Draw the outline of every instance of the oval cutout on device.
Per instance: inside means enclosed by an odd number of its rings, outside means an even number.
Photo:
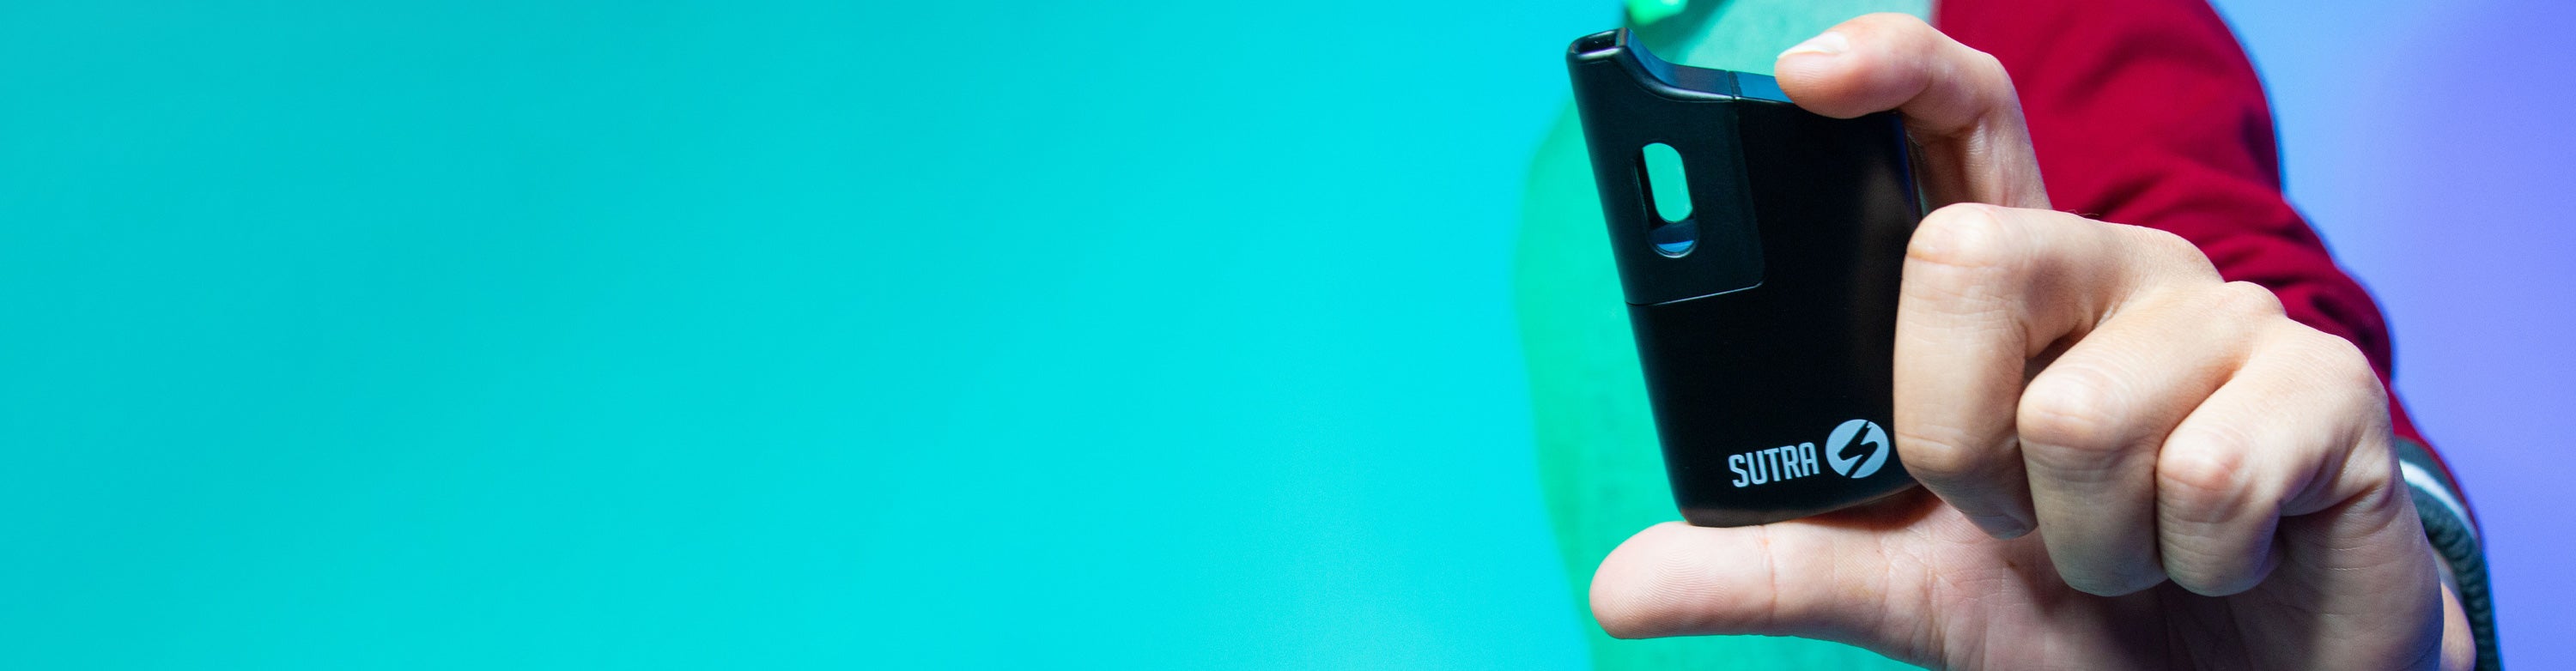
[[[1688,181],[1679,152],[1665,143],[1649,143],[1640,150],[1639,167],[1645,186],[1643,195],[1649,206],[1663,222],[1650,230],[1650,237],[1658,252],[1669,257],[1678,257],[1688,253],[1697,241],[1696,224],[1690,218],[1694,210]]]

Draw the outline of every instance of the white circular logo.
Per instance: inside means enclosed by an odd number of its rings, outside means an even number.
[[[1879,471],[1884,464],[1891,449],[1885,432],[1875,423],[1862,419],[1854,419],[1843,423],[1832,431],[1827,442],[1825,455],[1830,466],[1836,473],[1856,479],[1865,478]]]

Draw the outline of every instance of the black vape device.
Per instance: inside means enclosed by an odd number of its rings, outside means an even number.
[[[1912,485],[1891,441],[1892,361],[1900,278],[1907,242],[1923,212],[1900,119],[1886,112],[1840,121],[1794,107],[1770,76],[1672,65],[1637,47],[1624,29],[1580,37],[1567,53],[1577,103],[1672,487],[1683,516],[1697,526],[1742,526],[1813,515],[1882,498]]]

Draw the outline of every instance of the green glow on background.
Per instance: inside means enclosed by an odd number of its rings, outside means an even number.
[[[1683,0],[1627,0],[1626,5],[1630,21],[1637,24],[1653,23],[1681,13],[1687,8],[1687,2]]]

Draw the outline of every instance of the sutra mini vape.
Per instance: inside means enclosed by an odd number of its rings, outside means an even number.
[[[1740,526],[1796,518],[1872,501],[1912,485],[1890,438],[1893,350],[1900,276],[1908,239],[1922,214],[1901,120],[1886,112],[1843,121],[1811,113],[1792,105],[1770,76],[1667,64],[1631,42],[1628,30],[1613,30],[1575,40],[1568,57],[1578,107],[1674,496],[1689,523],[1706,526]]]

